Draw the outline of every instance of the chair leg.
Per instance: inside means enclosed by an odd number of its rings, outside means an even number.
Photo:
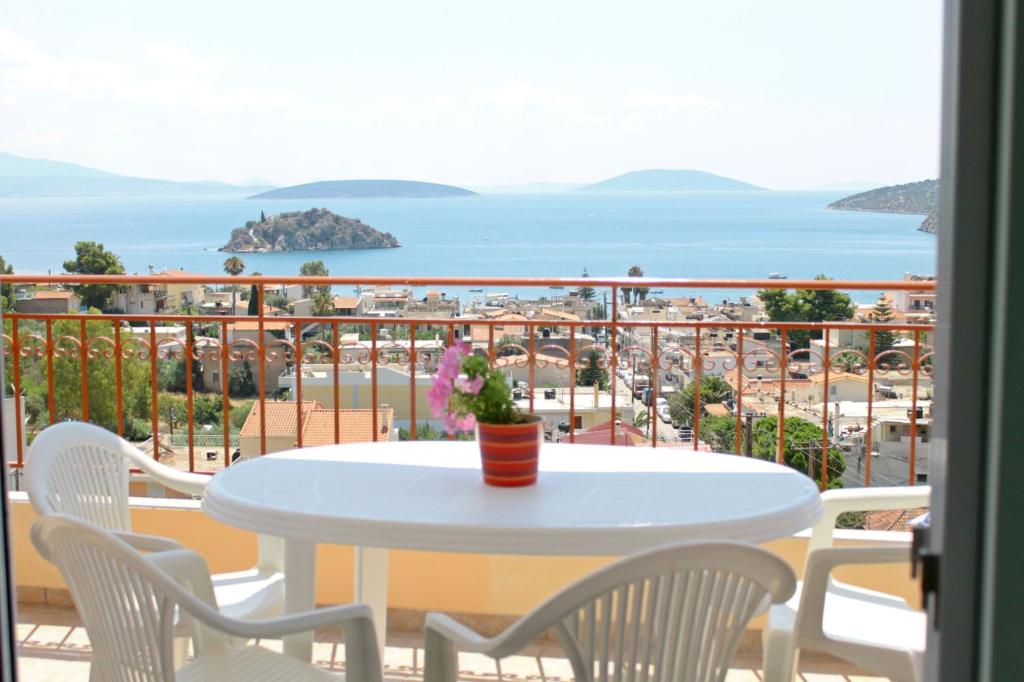
[[[425,652],[424,669],[424,682],[456,682],[458,675],[458,655],[453,643],[438,633],[428,628],[425,633],[424,648]]]
[[[788,631],[772,631],[767,629],[762,632],[763,664],[763,682],[793,682],[796,673],[798,657],[798,652],[793,645],[792,633]]]

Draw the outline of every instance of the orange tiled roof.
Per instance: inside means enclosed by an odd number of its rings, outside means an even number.
[[[828,379],[830,383],[839,380],[847,379],[866,384],[868,380],[866,376],[861,375],[843,371],[845,372],[830,372],[828,375]],[[808,379],[813,383],[823,383],[826,377],[824,372],[813,375]]]
[[[335,415],[340,420],[339,443],[373,442],[373,409],[315,409],[304,418],[303,431],[303,446],[329,445],[335,443]],[[390,406],[377,409],[377,432],[378,440],[388,440],[394,424],[394,411]]]
[[[333,299],[333,307],[336,309],[357,308],[360,299],[355,297],[351,297],[335,296]]]
[[[33,294],[33,299],[37,299],[41,300],[48,299],[69,299],[74,294],[71,291],[59,290],[53,291],[38,291]]]
[[[930,511],[925,507],[906,510],[889,510],[870,512],[866,514],[864,525],[865,529],[872,530],[907,532],[911,531],[908,522]]]
[[[335,416],[340,420],[339,443],[369,442],[373,440],[373,409],[346,409],[334,410],[322,407],[317,401],[302,401],[302,435],[303,447],[335,444]],[[267,437],[296,437],[297,406],[295,401],[273,401],[266,403]],[[394,410],[389,407],[378,408],[378,440],[388,440],[394,425]],[[240,432],[241,437],[258,437],[260,433],[260,410],[257,402],[250,412]]]
[[[266,401],[264,410],[266,417],[266,435],[272,437],[294,436],[296,431],[296,419],[297,407],[295,401]],[[240,436],[259,436],[261,419],[259,403],[255,402],[240,432]],[[317,401],[303,401],[302,406],[303,418],[304,422],[309,412],[315,409],[323,409]]]

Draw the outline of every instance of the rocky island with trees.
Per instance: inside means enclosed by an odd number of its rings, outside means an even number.
[[[334,213],[324,208],[316,208],[303,212],[290,212],[267,216],[261,212],[259,221],[249,221],[243,226],[234,229],[228,242],[220,251],[238,253],[394,248],[401,246],[398,241],[390,232],[382,232],[354,218],[348,218]]]

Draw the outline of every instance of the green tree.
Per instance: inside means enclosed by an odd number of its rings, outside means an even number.
[[[876,303],[869,317],[872,324],[887,324],[891,322],[895,316],[892,309],[884,297],[880,297]],[[892,349],[899,337],[896,332],[889,330],[879,330],[874,333],[875,345],[875,352],[878,354]]]
[[[640,429],[645,429],[649,427],[650,423],[650,414],[648,410],[638,412],[634,413],[633,422],[633,426]]]
[[[212,394],[199,393],[194,395],[193,402],[193,422],[198,425],[203,425],[207,424],[214,425],[220,424],[222,415],[223,405],[220,397]]]
[[[312,312],[314,316],[330,316],[335,312],[333,298],[330,293],[329,287],[315,287],[315,291],[312,299]]]
[[[64,262],[63,267],[66,272],[74,274],[95,275],[113,275],[124,274],[124,267],[119,257],[113,253],[105,249],[101,243],[89,241],[80,241],[75,244],[76,259]],[[74,288],[85,306],[102,310],[107,308],[111,297],[116,287],[108,284],[83,284]]]
[[[596,296],[596,292],[594,288],[589,286],[584,285],[579,287],[577,290],[577,294],[580,299],[586,302],[592,301]],[[590,277],[586,268],[585,267],[581,276],[581,277],[586,278]]]
[[[605,390],[609,387],[610,383],[608,370],[601,366],[602,358],[596,349],[590,349],[587,355],[587,359],[586,366],[576,370],[576,377],[577,385],[591,387],[596,384],[600,390]]]
[[[820,427],[809,421],[796,417],[790,417],[785,420],[784,434],[785,442],[783,461],[787,466],[807,474],[820,484],[821,474],[821,457],[823,433]],[[775,461],[777,450],[778,424],[777,416],[759,418],[753,425],[752,449],[753,455],[762,459]],[[845,470],[845,458],[840,450],[829,446],[828,463],[828,488],[842,488],[841,476]]]
[[[623,302],[627,304],[635,303],[639,300],[643,300],[646,296],[648,291],[647,287],[621,287]],[[643,277],[644,273],[643,269],[637,265],[633,265],[628,270],[627,277]]]
[[[0,285],[0,312],[14,309],[14,293],[12,284],[7,283]],[[13,267],[7,263],[1,255],[0,257],[0,274],[6,275],[10,275],[14,273]]]
[[[266,218],[265,214],[263,210],[261,210],[260,217],[260,223],[264,223],[266,222]]]
[[[185,397],[174,394],[165,393],[158,396],[158,413],[162,421],[167,428],[169,435],[173,436],[176,427],[184,424],[187,418],[187,405]]]
[[[247,359],[243,360],[241,366],[234,367],[229,370],[228,377],[228,383],[229,395],[233,397],[250,397],[258,394],[258,389],[255,375]]]
[[[302,276],[316,276],[325,277],[329,276],[329,272],[326,266],[322,260],[315,260],[303,263],[298,274]],[[303,296],[309,298],[315,298],[316,294],[321,293],[330,296],[330,285],[303,285]]]
[[[110,342],[101,339],[113,339],[113,330],[110,322],[97,319],[86,322],[86,347],[101,351],[86,359],[89,421],[116,432],[118,420],[117,407],[116,368],[113,352],[108,358],[105,350],[112,350]],[[72,351],[54,357],[54,388],[53,395],[57,421],[70,419],[79,420],[83,418],[82,401],[82,357],[70,341],[58,342],[59,347]],[[128,357],[122,358],[122,415],[126,424],[131,419],[146,419],[150,417],[151,378],[149,362],[133,353]],[[40,392],[46,397],[45,363],[40,366],[26,366],[22,376],[24,385],[30,393]],[[64,336],[79,339],[80,329],[77,321],[56,321],[53,326],[53,338],[59,339]],[[48,421],[48,409],[40,411],[41,425]],[[138,350],[134,345],[126,349]],[[36,384],[32,389],[27,384]]]
[[[416,440],[429,441],[440,441],[449,439],[448,434],[441,429],[436,428],[429,423],[425,422],[419,422],[416,428]],[[475,440],[475,434],[462,432],[455,434],[454,440]],[[404,441],[411,440],[411,433],[409,429],[403,428],[399,428],[399,440]]]
[[[691,383],[681,390],[674,393],[669,397],[669,411],[673,421],[687,427],[692,427],[695,383]],[[703,375],[701,379],[700,390],[701,418],[705,419],[706,405],[720,403],[732,395],[732,390],[728,383],[721,377],[716,375]]]
[[[248,300],[247,311],[247,315],[254,316],[259,315],[258,294],[258,290],[257,285],[251,285]]]
[[[735,452],[736,442],[736,420],[735,416],[719,415],[708,415],[702,418],[700,428],[700,438],[710,444],[713,450],[720,452]]]
[[[246,267],[243,259],[236,256],[231,256],[224,261],[223,268],[226,274],[233,276],[237,276],[243,273]],[[232,306],[231,315],[236,314],[237,294],[237,288],[232,284]]]
[[[766,289],[758,291],[758,296],[771,320],[781,322],[823,322],[848,320],[853,316],[855,308],[848,294],[833,290],[801,289],[791,293],[786,290]],[[791,348],[807,348],[811,338],[821,338],[821,331],[791,330],[787,335]],[[815,280],[829,280],[825,274],[818,274]]]
[[[185,393],[187,388],[186,373],[186,362],[184,358],[174,358],[159,362],[158,368],[158,387],[160,391],[175,393]],[[193,390],[197,390],[203,385],[202,366],[200,361],[192,361],[192,382]]]

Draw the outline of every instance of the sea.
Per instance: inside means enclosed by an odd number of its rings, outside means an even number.
[[[0,198],[0,254],[20,273],[60,273],[77,240],[97,241],[120,256],[129,274],[174,269],[221,275],[226,254],[216,250],[227,242],[231,230],[261,215],[323,207],[397,236],[401,249],[242,254],[248,271],[272,275],[297,274],[302,262],[321,258],[333,275],[393,276],[574,277],[586,272],[593,276],[623,276],[632,265],[639,265],[647,276],[682,278],[764,278],[774,272],[792,279],[824,274],[835,279],[898,279],[905,273],[932,274],[936,267],[936,237],[917,230],[922,216],[826,210],[825,206],[847,192],[753,192],[493,194],[475,197],[426,199],[258,200],[239,198]],[[753,293],[734,290],[673,291],[665,295],[703,295],[711,301]],[[527,298],[564,292],[522,289],[509,293]],[[878,292],[852,292],[855,301],[871,302]],[[481,292],[448,288],[447,293],[469,298]]]

